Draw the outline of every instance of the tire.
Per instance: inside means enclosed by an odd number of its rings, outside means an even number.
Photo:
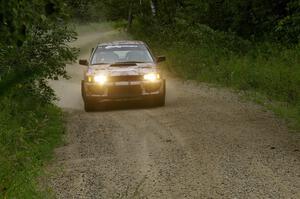
[[[152,105],[155,107],[160,107],[165,106],[166,90],[166,83],[164,80],[162,92],[161,94],[157,96],[152,99],[153,101],[152,100]]]
[[[84,108],[86,112],[91,112],[95,110],[95,104],[91,102],[85,101],[84,104]]]
[[[155,104],[155,105],[159,107],[164,106],[165,106],[165,95],[164,95],[157,97]]]
[[[87,112],[93,112],[97,110],[105,110],[106,107],[105,107],[103,103],[98,103],[94,100],[89,98],[90,97],[87,97],[84,84],[84,81],[82,81],[81,86],[82,97],[84,102],[84,110]]]
[[[166,91],[166,80],[164,80],[163,83],[164,84],[163,87],[163,92],[159,98],[157,104],[158,102],[158,106],[165,106]]]
[[[85,100],[86,96],[85,91],[84,82],[82,79],[81,86],[81,91],[83,100]]]
[[[94,111],[95,107],[94,103],[86,99],[86,94],[84,86],[84,81],[82,81],[81,84],[81,88],[82,96],[84,103],[84,109],[86,112],[90,112]]]

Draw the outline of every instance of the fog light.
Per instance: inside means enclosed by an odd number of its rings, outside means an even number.
[[[144,80],[153,81],[160,79],[160,75],[155,73],[150,73],[145,75],[144,76]]]

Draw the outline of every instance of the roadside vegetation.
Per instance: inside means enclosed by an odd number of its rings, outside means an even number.
[[[0,115],[0,131],[1,129],[0,144],[0,198],[46,198],[42,190],[43,189],[38,187],[37,178],[41,173],[45,162],[50,159],[54,148],[60,144],[62,140],[62,136],[64,132],[64,125],[62,112],[58,108],[53,105],[49,104],[46,105],[33,97],[27,96],[27,93],[17,94],[13,92],[9,95],[1,98],[0,105],[1,110]]]
[[[192,28],[182,26],[177,32],[172,29],[162,31],[159,26],[145,31],[146,28],[138,22],[134,25],[131,31],[137,38],[146,41],[156,50],[158,54],[165,54],[168,59],[167,63],[164,65],[165,69],[182,78],[197,80],[201,82],[214,83],[227,87],[231,87],[243,92],[251,99],[270,108],[281,117],[285,118],[293,129],[300,129],[300,45],[289,47],[271,42],[255,42],[243,39],[235,35],[214,30],[205,25]],[[182,30],[190,30],[187,32]]]
[[[41,188],[38,187],[37,179],[46,161],[50,158],[54,148],[62,141],[62,137],[64,130],[64,124],[61,110],[52,104],[56,98],[54,92],[48,85],[48,80],[54,80],[60,77],[67,78],[67,74],[65,70],[65,63],[75,61],[77,50],[69,47],[67,44],[75,39],[75,32],[70,29],[66,23],[65,6],[62,1],[26,0],[11,0],[1,2],[0,7],[0,107],[0,198],[45,198]]]
[[[300,24],[300,0],[274,1],[275,2],[257,0],[249,1],[216,1],[206,0],[202,1],[192,0],[157,0],[127,1],[123,3],[118,0],[97,2],[93,0],[85,1],[86,14],[90,12],[89,5],[98,5],[105,14],[98,17],[107,20],[124,20],[123,26],[137,39],[146,41],[160,54],[164,54],[169,58],[164,68],[182,78],[196,80],[234,88],[247,94],[251,99],[268,107],[287,120],[293,129],[300,129],[300,46],[299,42]],[[77,12],[77,17],[81,19],[80,12]],[[94,18],[84,20],[96,20]]]

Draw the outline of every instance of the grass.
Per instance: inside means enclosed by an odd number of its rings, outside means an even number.
[[[176,75],[186,79],[191,79],[204,82],[212,83],[233,88],[239,91],[246,91],[250,99],[264,105],[286,120],[293,130],[300,130],[300,45],[289,48],[274,43],[262,42],[260,43],[247,41],[237,37],[231,33],[216,32],[208,27],[201,25],[191,28],[178,25],[178,27],[170,29],[163,27],[151,26],[142,24],[135,21],[133,28],[131,32],[136,38],[146,41],[156,52],[156,54],[165,54],[169,60],[164,64],[165,69]]]
[[[243,97],[256,103],[264,106],[273,111],[278,117],[283,118],[286,120],[291,132],[299,132],[300,128],[300,127],[299,106],[291,104],[284,102],[274,101],[270,100],[265,96],[267,95],[262,95],[261,93],[253,91],[248,91],[243,93]]]
[[[46,198],[47,193],[39,187],[37,177],[41,174],[44,164],[52,157],[53,149],[61,143],[64,130],[64,124],[61,110],[53,105],[49,104],[44,104],[40,101],[32,97],[13,93],[9,96],[3,97],[0,100],[0,109],[1,107],[0,117],[0,198]]]

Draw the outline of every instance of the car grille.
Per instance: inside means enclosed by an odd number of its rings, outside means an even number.
[[[143,80],[143,76],[139,75],[131,75],[127,76],[111,76],[109,79],[109,81],[114,82],[129,81],[139,81]]]
[[[132,85],[128,86],[113,86],[108,88],[108,95],[111,97],[134,97],[138,96],[142,94],[142,89],[140,85]]]

